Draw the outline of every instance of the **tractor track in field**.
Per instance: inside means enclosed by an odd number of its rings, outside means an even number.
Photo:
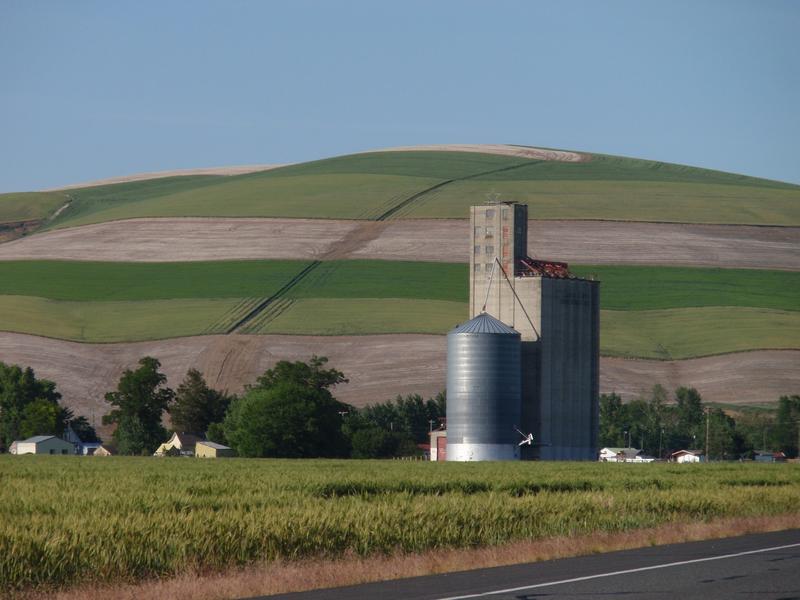
[[[290,290],[296,286],[312,272],[322,264],[322,260],[315,260],[306,266],[275,293],[258,304],[246,314],[230,326],[224,333],[230,334],[242,331],[246,325],[252,321],[264,311],[277,303],[277,301],[283,299]],[[279,315],[283,310],[278,310],[272,317],[273,319]],[[288,308],[288,304],[283,308]]]
[[[528,160],[527,161],[497,169],[476,173],[462,177],[445,180],[416,193],[392,207],[374,219],[376,221],[385,221],[389,219],[400,211],[417,201],[424,196],[432,192],[442,188],[452,183],[468,180],[487,175],[509,171],[532,165],[539,164],[544,161]]]

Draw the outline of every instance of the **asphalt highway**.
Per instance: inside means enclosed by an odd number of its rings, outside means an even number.
[[[669,545],[550,561],[397,580],[347,587],[271,596],[270,600],[353,600],[357,599],[402,600],[464,600],[476,598],[495,600],[564,600],[596,598],[711,600],[800,600],[800,529],[707,541]]]

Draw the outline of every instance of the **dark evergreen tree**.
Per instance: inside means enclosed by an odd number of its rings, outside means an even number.
[[[222,422],[232,399],[226,395],[208,387],[200,372],[195,369],[190,369],[182,383],[177,388],[174,401],[168,408],[173,429],[179,432],[190,432],[201,436],[205,435],[211,424]]]
[[[115,408],[107,415],[103,417],[104,424],[117,424],[113,437],[120,454],[137,455],[152,454],[161,442],[165,441],[167,433],[161,422],[163,414],[173,400],[174,392],[166,386],[166,376],[159,372],[160,362],[153,357],[144,357],[139,362],[139,368],[134,371],[126,370],[121,377],[116,391],[105,394],[105,400]]]

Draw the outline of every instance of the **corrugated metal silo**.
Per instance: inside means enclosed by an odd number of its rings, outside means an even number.
[[[483,313],[450,331],[447,338],[447,461],[515,460],[519,458],[519,437],[514,428],[520,421],[521,404],[520,353],[520,333],[491,316]]]

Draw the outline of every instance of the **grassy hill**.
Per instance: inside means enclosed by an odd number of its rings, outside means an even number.
[[[489,193],[527,203],[532,219],[602,219],[646,221],[800,226],[800,186],[728,173],[659,162],[595,154],[584,162],[557,162],[493,154],[435,151],[384,151],[338,157],[238,176],[183,176],[39,194],[39,216],[51,214],[69,198],[71,204],[46,226],[63,227],[138,217],[223,216],[236,217],[291,217],[357,219],[416,218],[464,218],[470,205],[484,202]],[[0,195],[0,222],[25,220],[28,209],[17,194]]]
[[[113,263],[53,261],[0,261],[0,329],[89,342],[129,341],[226,332],[308,267],[308,274],[240,329],[243,333],[313,335],[400,333],[444,333],[468,317],[467,265],[460,264],[366,260],[349,260],[314,263],[306,261],[234,261],[178,263]],[[601,351],[604,355],[649,358],[684,358],[744,350],[775,348],[800,348],[800,273],[783,271],[585,265],[574,267],[577,274],[597,276],[601,281]]]

